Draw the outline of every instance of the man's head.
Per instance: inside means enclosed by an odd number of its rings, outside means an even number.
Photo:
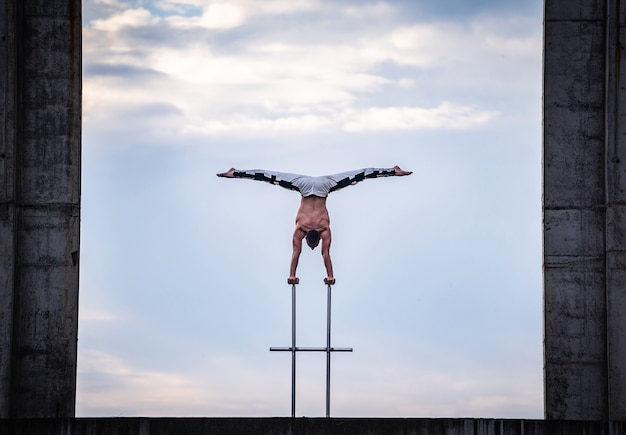
[[[306,233],[306,242],[308,246],[312,249],[313,249],[318,246],[320,239],[320,233],[316,230],[311,230]]]

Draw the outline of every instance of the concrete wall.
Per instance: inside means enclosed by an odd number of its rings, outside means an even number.
[[[13,54],[14,42],[8,33],[13,24],[8,18],[14,14],[7,2],[3,2],[0,7],[0,77],[0,209],[0,394],[0,416],[5,417],[9,415],[10,403],[9,399],[12,337],[13,311],[13,294],[15,261],[14,257],[15,237],[15,211],[14,200],[15,192],[14,181],[15,177],[14,158],[15,127],[12,119],[15,115],[15,88],[9,84],[15,80],[15,68],[10,66],[9,59]]]
[[[626,168],[626,144],[624,140],[625,103],[623,55],[626,0],[545,0],[544,33],[544,226],[545,412],[548,419],[626,420],[626,276],[626,179],[623,175]]]
[[[81,80],[81,0],[0,0],[0,340],[0,417],[45,417],[74,416],[78,311],[79,212],[80,202]]]
[[[544,20],[544,176],[543,196],[544,231],[545,409],[547,418],[580,419],[608,419],[607,373],[605,241],[605,116],[606,10],[605,1],[575,0],[546,0]]]
[[[626,1],[610,0],[607,24],[607,66],[606,137],[606,256],[607,345],[609,382],[608,386],[609,418],[626,420],[626,135],[626,54],[624,50],[626,43]]]
[[[228,435],[232,434],[241,435],[354,435],[358,434],[369,435],[626,435],[626,424],[615,422],[558,421],[526,420],[466,419],[398,419],[290,418],[109,418],[94,419],[60,419],[0,420],[0,433],[8,435],[119,435]]]

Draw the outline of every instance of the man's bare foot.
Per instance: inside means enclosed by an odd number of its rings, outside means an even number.
[[[299,284],[299,278],[297,277],[289,277],[288,280],[288,284]]]
[[[235,168],[231,168],[227,171],[222,173],[215,174],[219,177],[223,177],[232,178],[234,177]]]
[[[403,176],[412,174],[412,171],[406,171],[402,170],[398,165],[394,166],[395,174],[397,176]]]
[[[336,281],[334,277],[326,277],[328,278],[324,278],[324,283],[328,285],[332,285],[335,284],[335,280]]]

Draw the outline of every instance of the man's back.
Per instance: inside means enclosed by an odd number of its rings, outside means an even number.
[[[314,196],[309,196],[307,197],[302,197],[299,209],[296,216],[296,226],[301,230],[305,232],[312,230],[322,232],[328,229],[330,222],[328,211],[326,207],[326,198]]]

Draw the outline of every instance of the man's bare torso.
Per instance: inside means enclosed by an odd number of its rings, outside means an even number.
[[[306,233],[311,230],[315,230],[322,233],[329,229],[330,221],[328,211],[326,207],[326,197],[309,196],[307,197],[302,197],[299,209],[296,216],[296,228]]]

